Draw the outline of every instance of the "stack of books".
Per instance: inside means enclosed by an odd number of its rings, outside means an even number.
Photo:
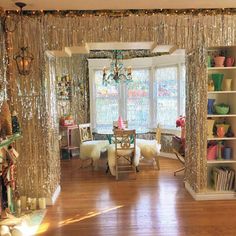
[[[235,170],[229,167],[213,167],[212,172],[213,188],[217,191],[228,191],[233,190],[235,189],[234,185],[235,187],[234,181],[235,183]]]

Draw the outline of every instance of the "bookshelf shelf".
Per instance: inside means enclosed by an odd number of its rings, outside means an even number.
[[[234,91],[232,90],[230,91],[208,91],[208,94],[231,94],[236,93],[235,89]]]
[[[208,71],[219,70],[236,70],[236,67],[234,66],[232,67],[208,67]]]
[[[231,140],[236,140],[236,137],[222,137],[224,138],[217,137],[213,137],[211,138],[207,138],[208,141],[215,141],[213,140],[218,141]]]
[[[225,164],[232,163],[236,163],[236,160],[208,160],[207,163],[210,164]]]
[[[214,114],[208,114],[207,117],[210,118],[218,118],[223,117],[221,118],[228,117],[236,117],[236,114],[228,114],[224,115]]]

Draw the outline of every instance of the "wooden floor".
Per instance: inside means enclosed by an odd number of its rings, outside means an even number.
[[[105,166],[103,162],[97,171],[92,171],[90,167],[81,169],[79,160],[62,161],[62,179],[61,183],[62,191],[55,205],[49,208],[43,222],[38,231],[37,235],[58,236],[107,236],[144,236],[148,235],[165,236],[173,235],[176,236],[193,236],[197,235],[202,236],[227,236],[236,235],[236,201],[194,201],[184,188],[183,183],[183,174],[181,173],[174,177],[173,171],[180,167],[179,161],[162,158],[160,162],[161,170],[159,171],[153,170],[153,166],[141,166],[136,180],[131,176],[124,176],[121,180],[117,181],[109,174],[105,174]]]

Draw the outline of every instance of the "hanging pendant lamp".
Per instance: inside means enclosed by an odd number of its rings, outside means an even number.
[[[113,80],[114,81],[117,83],[123,81],[127,83],[132,81],[132,71],[131,67],[125,68],[123,63],[122,62],[123,57],[122,52],[121,50],[114,50],[113,53],[113,59],[110,65],[110,73],[108,74],[107,75],[106,68],[103,68],[103,84],[106,85],[110,84]]]
[[[24,75],[25,76],[30,74],[31,70],[32,63],[34,58],[33,57],[32,52],[31,54],[28,50],[28,47],[24,46],[24,33],[22,19],[23,13],[22,9],[26,6],[26,4],[21,2],[17,2],[14,4],[20,8],[20,17],[21,35],[21,41],[22,47],[21,47],[19,52],[14,56],[14,60],[16,61],[17,68],[20,75]]]

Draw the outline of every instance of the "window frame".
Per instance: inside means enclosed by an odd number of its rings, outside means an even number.
[[[152,130],[156,128],[157,101],[156,80],[155,75],[156,69],[160,68],[173,66],[177,66],[177,86],[178,92],[177,96],[178,102],[178,113],[180,116],[180,106],[184,103],[180,101],[180,86],[181,70],[181,66],[185,65],[185,54],[177,54],[175,55],[167,55],[151,57],[146,57],[123,60],[123,63],[125,67],[131,66],[133,70],[138,69],[148,69],[150,74],[149,89],[149,125],[148,129]],[[93,130],[97,131],[96,122],[96,100],[95,102],[96,93],[95,95],[96,90],[94,81],[95,81],[95,70],[101,70],[105,67],[108,68],[110,67],[111,59],[103,59],[97,58],[95,59],[88,59],[89,75],[90,113],[90,120]],[[118,101],[119,105],[119,114],[122,115],[123,119],[126,119],[127,115],[126,112],[127,110],[125,102],[127,99],[126,95],[127,93],[127,89],[124,84],[120,84]],[[175,133],[179,129],[167,129],[163,128],[164,132],[169,133]],[[186,75],[185,77],[185,83],[186,81]]]

